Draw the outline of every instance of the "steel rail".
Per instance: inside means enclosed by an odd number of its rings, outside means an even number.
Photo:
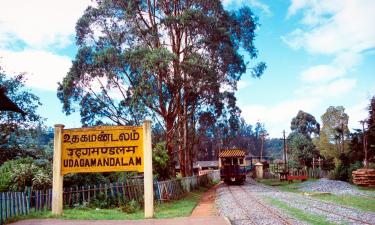
[[[273,209],[272,209],[264,204],[251,194],[244,188],[241,186],[240,185],[241,190],[243,190],[247,195],[248,196],[257,203],[267,210],[275,218],[281,220],[284,224],[291,225],[291,224],[288,220],[283,217]]]
[[[257,225],[257,223],[255,223],[255,222],[251,217],[251,216],[248,212],[248,210],[244,208],[242,204],[238,203],[240,202],[238,199],[233,193],[228,184],[227,187],[231,195],[235,201],[235,202],[241,209],[245,214],[245,216],[251,223],[252,224]],[[245,220],[243,219],[237,219],[240,220]]]
[[[371,225],[375,225],[372,223],[370,223],[366,221],[362,220],[349,216],[332,211],[318,207],[309,205],[309,207],[311,207],[319,210],[322,211],[330,213],[340,217],[343,217],[350,220],[362,223],[362,224]],[[350,210],[357,210],[357,209],[350,207],[329,202],[312,198],[311,197],[303,196],[303,198],[316,202],[325,204],[331,206],[335,207],[339,207]],[[260,185],[265,188],[270,190],[278,192],[283,193],[283,192],[273,187],[269,187],[265,185],[257,183],[258,182],[253,181],[252,185],[253,183]]]

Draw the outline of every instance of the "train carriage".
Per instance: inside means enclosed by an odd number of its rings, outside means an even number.
[[[240,149],[230,149],[228,150],[224,150],[219,153],[219,163],[221,180],[224,180],[225,183],[242,183],[245,181],[247,168],[245,157],[245,151]]]

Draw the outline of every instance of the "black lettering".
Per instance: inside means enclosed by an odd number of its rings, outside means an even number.
[[[139,133],[134,130],[133,131],[131,134],[131,140],[139,140]]]
[[[81,142],[87,142],[88,140],[88,139],[87,135],[82,135],[80,139]]]
[[[94,167],[97,165],[96,164],[96,159],[94,158],[95,159],[91,159],[91,167],[95,166]]]
[[[90,167],[90,163],[89,159],[86,159],[85,162],[85,167]]]
[[[69,167],[73,167],[74,163],[72,159],[69,159]]]
[[[108,159],[104,159],[104,163],[103,161],[104,166],[109,166],[109,160]]]
[[[74,167],[79,167],[79,164],[77,158],[74,163]]]
[[[63,167],[68,167],[68,160],[64,160],[63,165],[65,166]]]
[[[84,159],[80,159],[80,167],[84,167],[85,165],[85,160]]]
[[[119,158],[116,158],[116,161],[115,166],[120,166],[121,165],[120,162]]]
[[[115,139],[113,138],[113,134],[110,134],[111,138],[111,141],[118,141],[118,139]]]
[[[115,159],[113,158],[109,158],[110,164],[110,166],[114,166],[115,164]]]
[[[112,155],[116,154],[115,153],[115,149],[117,148],[111,147],[109,150],[109,154]]]
[[[73,135],[71,142],[72,143],[78,143],[79,141],[79,135]]]
[[[98,159],[98,165],[97,163],[98,168],[99,166],[103,166],[102,161],[101,159]]]
[[[129,161],[129,165],[133,165],[134,167],[134,162],[132,157],[130,157]]]
[[[70,142],[70,135],[68,134],[64,134],[63,139],[64,139],[63,142],[66,143]]]
[[[141,157],[136,157],[136,163],[134,164],[138,165],[142,165],[142,162]]]

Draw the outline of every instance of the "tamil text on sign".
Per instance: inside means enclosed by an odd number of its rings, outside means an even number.
[[[99,172],[122,171],[134,171],[143,172],[143,132],[142,127],[116,126],[103,126],[99,127],[74,129],[64,129],[62,132],[62,159],[61,174],[84,172]]]

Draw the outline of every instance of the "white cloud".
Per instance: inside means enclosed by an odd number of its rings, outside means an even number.
[[[307,70],[302,71],[301,75],[301,79],[306,82],[326,82],[341,76],[345,73],[344,72],[343,70],[338,68],[331,65],[319,65],[308,68]]]
[[[237,84],[237,89],[239,90],[244,89],[250,86],[250,83],[247,81],[243,80],[239,80]]]
[[[320,104],[321,100],[317,98],[298,98],[300,99],[290,100],[267,106],[263,105],[245,105],[240,107],[242,111],[242,115],[247,122],[251,124],[255,124],[258,121],[266,123],[266,128],[269,132],[271,137],[279,137],[281,134],[284,128],[287,132],[290,128],[290,122],[293,117],[297,114],[299,110],[303,110],[309,112],[313,111],[316,107]]]
[[[20,52],[15,52],[4,50],[0,50],[0,62],[4,70],[9,74],[19,73],[26,72],[27,74],[26,78],[27,78],[26,84],[29,86],[40,89],[56,91],[57,89],[57,82],[62,80],[68,71],[71,66],[71,60],[69,57],[56,55],[52,53],[44,51],[32,50],[27,50]]]
[[[15,0],[10,1],[4,0],[0,0],[0,40],[2,41],[6,40],[6,42],[2,42],[3,48],[6,43],[11,44],[10,40],[20,40],[24,42],[28,45],[34,48],[41,48],[53,44],[62,47],[70,43],[71,36],[74,34],[74,28],[77,21],[82,14],[85,8],[89,5],[90,1],[88,0],[66,0],[62,1],[54,0],[31,0],[33,1]]]
[[[344,79],[340,79],[324,84],[317,84],[308,86],[304,86],[296,90],[295,89],[295,94],[301,96],[312,96],[322,98],[334,98],[341,97],[346,94],[350,91],[356,86],[357,80],[355,79],[350,79],[342,78]]]
[[[258,0],[223,0],[222,2],[224,6],[237,5],[235,6],[248,5],[251,7],[257,8],[261,10],[264,14],[268,16],[272,14],[270,10],[268,5]]]
[[[283,37],[284,42],[293,48],[304,48],[311,53],[330,54],[334,54],[346,51],[360,52],[375,47],[375,29],[373,21],[375,21],[375,1],[371,0],[358,0],[354,1],[350,0],[334,1],[316,0],[318,1],[293,1],[288,11],[288,16],[292,16],[301,10],[304,13],[301,22],[306,25],[311,25],[306,27],[302,30],[298,28],[287,35]]]
[[[352,129],[361,129],[362,127],[362,125],[358,122],[365,119],[368,117],[368,113],[367,108],[370,101],[367,99],[366,99],[358,102],[358,103],[347,108],[346,111],[349,116],[349,127]]]

